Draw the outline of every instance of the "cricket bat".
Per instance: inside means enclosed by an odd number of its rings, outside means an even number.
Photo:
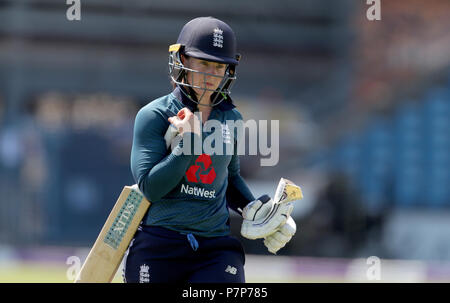
[[[108,283],[112,281],[127,249],[136,232],[138,227],[150,205],[150,203],[140,191],[136,184],[132,186],[125,186],[120,195],[101,231],[89,253],[80,271],[75,280],[75,283]],[[169,125],[164,136],[166,144],[166,149],[170,147],[172,140],[178,133],[175,127]]]
[[[125,186],[107,219],[101,231],[89,253],[82,267],[75,280],[75,283],[108,283],[112,281],[116,273],[126,251],[138,227],[150,205],[150,203],[139,190],[137,185]]]

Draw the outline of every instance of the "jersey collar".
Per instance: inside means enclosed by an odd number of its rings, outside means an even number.
[[[188,108],[193,112],[197,111],[198,107],[196,103],[186,96],[187,92],[182,88],[178,86],[177,86],[172,93],[176,98],[180,101]],[[212,108],[217,108],[222,111],[227,111],[232,109],[236,107],[235,106],[230,96],[227,96],[227,99],[224,100],[217,105]],[[183,89],[185,93],[184,94],[181,90]]]

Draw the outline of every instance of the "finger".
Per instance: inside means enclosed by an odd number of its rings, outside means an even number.
[[[182,109],[178,111],[177,116],[181,119],[183,118],[185,114],[185,109],[187,108],[182,108]]]
[[[264,203],[259,211],[261,214],[261,216],[265,216],[264,217],[268,215],[272,209],[273,208],[273,204],[272,201],[271,201]]]
[[[277,252],[280,248],[276,248],[266,245],[266,248],[267,246],[269,252],[273,254],[276,254]]]
[[[292,237],[291,235],[286,235],[281,232],[282,231],[277,231],[277,232],[269,236],[268,238],[272,238],[281,243],[286,243],[290,241]]]
[[[191,119],[193,117],[193,113],[187,109],[186,110],[185,114],[184,112],[184,116],[183,120],[187,121]]]
[[[249,203],[246,207],[246,214],[245,218],[249,220],[259,220],[266,217],[269,213],[273,207],[273,203],[269,196],[265,195],[263,195],[256,200]]]
[[[262,202],[258,200],[251,202],[244,208],[243,212],[242,216],[243,214],[244,219],[250,220],[254,220],[256,213],[261,206]]]
[[[280,209],[281,213],[282,213],[288,217],[289,217],[292,212],[294,208],[294,207],[293,203],[288,203],[284,204],[281,204],[281,211]]]
[[[292,217],[289,217],[284,225],[280,227],[279,231],[283,234],[287,236],[293,236],[296,232],[296,224]]]
[[[273,237],[268,237],[266,238],[265,238],[264,242],[265,242],[269,245],[273,247],[277,247],[280,248],[284,246],[286,242],[281,242],[277,240]]]
[[[192,112],[189,108],[185,107],[183,108],[185,113],[189,113],[192,114]]]
[[[170,117],[169,116],[168,121],[175,126],[176,123],[180,121],[182,121],[176,116],[172,116],[174,117]]]
[[[274,215],[273,219],[268,222],[268,227],[266,227],[270,230],[273,230],[274,233],[277,229],[285,224],[287,220],[287,217],[283,215]]]
[[[183,124],[184,123],[188,123],[188,121],[192,119],[193,115],[194,114],[190,114],[188,113],[184,115],[182,119]]]
[[[284,247],[284,245],[270,238],[266,238],[264,241],[264,245],[268,248],[268,251],[274,254],[283,247]]]
[[[252,229],[252,231],[253,237],[258,238],[265,238],[275,233],[280,226],[285,223],[285,217],[281,216],[279,216],[260,226]]]
[[[177,114],[177,115],[182,121],[187,115],[188,117],[192,116],[192,112],[187,108],[185,107],[181,109]]]

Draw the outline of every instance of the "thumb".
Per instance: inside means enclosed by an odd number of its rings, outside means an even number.
[[[180,118],[176,116],[172,116],[174,117],[169,117],[168,120],[171,124],[173,124],[177,121],[180,121]]]
[[[256,215],[258,219],[266,217],[270,212],[272,210],[273,204],[271,198],[269,201],[263,204]]]
[[[259,220],[266,217],[270,212],[271,211],[273,206],[273,202],[271,198],[267,195],[264,195],[258,198],[258,199],[251,202],[245,207],[242,214],[244,219],[250,220],[253,221]]]
[[[284,235],[287,236],[291,236],[291,237],[296,233],[297,227],[295,222],[292,217],[289,217],[286,222],[280,229],[279,231]]]
[[[255,200],[246,205],[244,209],[243,210],[242,215],[244,219],[253,221],[255,219],[255,215],[260,208],[262,203],[260,200]]]

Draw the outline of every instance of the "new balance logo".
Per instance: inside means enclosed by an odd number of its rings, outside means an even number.
[[[236,275],[237,271],[237,269],[235,267],[228,265],[226,269],[225,268],[225,272],[235,275]]]

